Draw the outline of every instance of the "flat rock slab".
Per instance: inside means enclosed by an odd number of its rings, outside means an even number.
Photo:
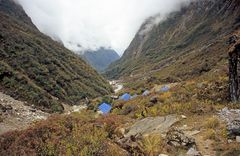
[[[125,134],[125,138],[126,137],[134,136],[138,134],[146,135],[154,133],[158,133],[162,134],[167,132],[172,125],[179,121],[179,118],[175,115],[168,115],[170,116],[158,117],[150,117],[137,121],[135,124],[128,128],[128,132]]]

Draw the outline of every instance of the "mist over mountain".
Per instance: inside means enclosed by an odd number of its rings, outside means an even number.
[[[32,1],[26,0],[16,0],[22,5],[24,9],[31,18],[33,22],[38,28],[42,32],[56,40],[62,42],[64,46],[73,51],[83,51],[90,50],[95,51],[101,47],[109,47],[118,52],[120,56],[130,43],[138,29],[146,18],[157,14],[160,16],[159,20],[163,19],[170,13],[174,11],[179,10],[182,5],[186,5],[191,0],[170,0],[166,1],[160,0],[103,0],[51,0],[36,0]]]
[[[177,81],[179,80],[201,75],[215,68],[218,68],[218,63],[223,60],[227,61],[227,55],[228,47],[225,43],[230,35],[239,29],[240,21],[240,8],[238,0],[215,0],[200,0],[198,1],[193,1],[190,5],[182,7],[180,10],[172,13],[165,19],[154,25],[152,25],[153,21],[158,20],[159,16],[152,17],[146,20],[142,25],[129,46],[124,53],[121,59],[111,64],[107,70],[106,75],[110,78],[118,79],[120,77],[135,75],[141,75],[146,72],[156,72],[155,76],[157,79]]]
[[[81,55],[83,59],[95,68],[98,72],[102,72],[113,62],[119,59],[120,57],[117,53],[117,52],[111,49],[107,49],[102,47],[96,51],[87,51],[82,55]]]

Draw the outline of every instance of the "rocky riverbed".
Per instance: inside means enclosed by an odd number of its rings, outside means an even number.
[[[2,134],[9,131],[15,130],[19,130],[27,128],[29,125],[35,121],[42,120],[46,120],[49,115],[49,114],[36,109],[30,106],[28,106],[23,102],[16,100],[11,97],[0,92],[0,134]]]

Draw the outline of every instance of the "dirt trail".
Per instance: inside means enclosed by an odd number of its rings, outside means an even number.
[[[195,139],[198,150],[203,156],[207,155],[208,156],[215,156],[216,154],[212,145],[213,141],[204,139],[203,136],[202,136],[199,134],[194,137]]]

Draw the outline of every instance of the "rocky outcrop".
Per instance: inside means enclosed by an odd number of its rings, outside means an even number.
[[[233,136],[240,136],[240,109],[231,109],[231,110],[227,108],[223,108],[225,109],[222,109],[219,113],[220,118],[224,121],[226,122],[227,126],[228,133],[230,137]]]
[[[195,145],[195,141],[194,138],[188,136],[184,134],[184,132],[176,128],[174,128],[170,129],[167,133],[166,138],[168,144],[173,146],[176,147],[180,147],[187,148],[191,147]]]
[[[235,35],[231,37],[230,37],[228,42],[229,44],[233,44],[229,51],[229,95],[232,102],[238,102],[240,99],[240,64],[239,65],[240,59],[240,41],[236,35]]]

